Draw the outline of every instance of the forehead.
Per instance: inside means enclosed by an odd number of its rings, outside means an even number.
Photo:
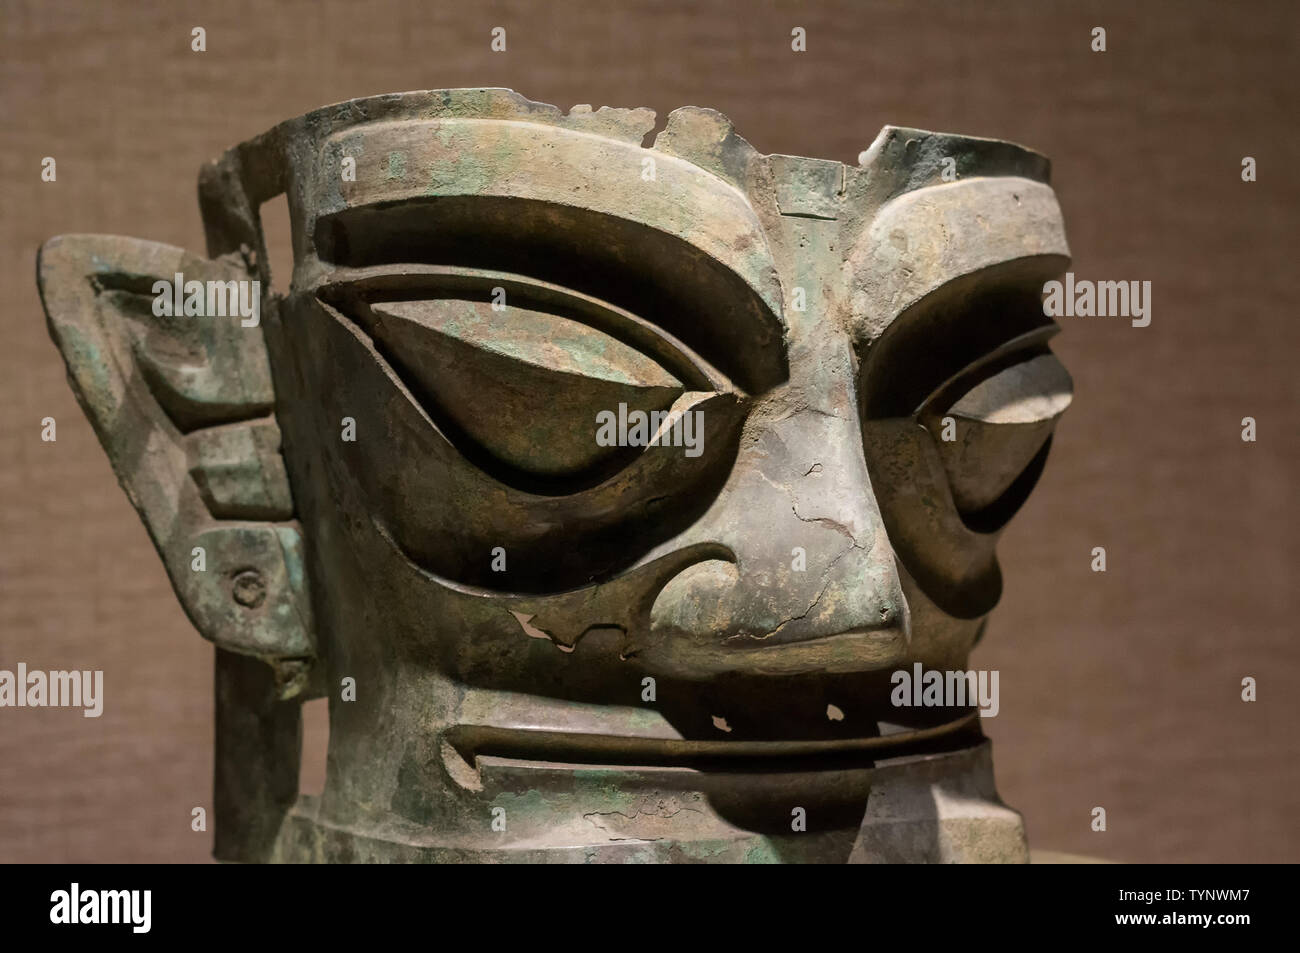
[[[754,309],[781,315],[780,281],[759,212],[747,190],[685,158],[643,147],[639,140],[581,123],[578,128],[516,119],[444,117],[373,123],[336,132],[321,143],[313,165],[301,183],[304,251],[346,266],[378,265],[397,259],[478,255],[474,265],[508,268],[513,260],[563,254],[576,269],[618,266],[666,281],[697,281],[700,294],[752,297]],[[355,176],[342,177],[339,172],[348,157],[355,161]]]
[[[1068,254],[1045,158],[1007,142],[886,127],[853,165],[822,159],[760,154],[712,109],[676,109],[653,140],[654,114],[648,109],[573,108],[568,114],[502,89],[412,92],[339,104],[283,124],[239,150],[267,153],[244,166],[263,169],[289,197],[295,244],[295,287],[310,287],[332,270],[417,261],[463,263],[504,270],[564,258],[557,279],[603,268],[629,289],[679,283],[691,296],[728,304],[741,324],[771,321],[789,331],[785,311],[794,287],[812,284],[843,300],[852,320],[877,336],[896,314],[953,279],[1006,262],[1035,258],[1057,262]]]

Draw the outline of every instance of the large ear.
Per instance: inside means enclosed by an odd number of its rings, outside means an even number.
[[[114,236],[74,235],[50,239],[38,253],[38,283],[51,334],[64,356],[71,385],[162,558],[177,595],[200,634],[223,649],[266,659],[274,669],[282,698],[302,690],[314,650],[302,548],[280,446],[270,368],[259,320],[260,288],[237,254],[212,261],[167,245]],[[177,281],[202,294],[173,316]]]

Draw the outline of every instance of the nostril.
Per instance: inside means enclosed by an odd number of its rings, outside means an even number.
[[[651,608],[651,627],[657,629],[671,629],[685,632],[722,634],[734,614],[734,597],[739,581],[739,573],[736,564],[721,560],[706,560],[687,567],[670,580],[658,593]]]
[[[895,566],[894,579],[895,585],[893,591],[885,595],[877,609],[883,627],[900,630],[904,644],[911,644],[911,612]]]

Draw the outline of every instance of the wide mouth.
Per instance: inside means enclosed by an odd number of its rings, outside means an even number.
[[[459,724],[444,731],[444,758],[457,757],[461,763],[446,765],[452,777],[463,776],[466,769],[476,770],[480,758],[492,758],[553,764],[638,766],[649,768],[677,768],[729,772],[797,772],[870,766],[880,760],[940,753],[969,747],[983,740],[978,711],[973,710],[958,718],[929,728],[911,729],[881,725],[881,735],[841,739],[762,741],[665,739]]]

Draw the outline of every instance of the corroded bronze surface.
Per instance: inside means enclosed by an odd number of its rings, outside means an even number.
[[[971,706],[898,707],[891,698],[895,671],[961,671],[1001,590],[994,543],[1041,473],[1054,423],[1069,401],[1070,379],[1049,352],[1040,289],[1065,268],[1068,252],[1045,158],[1010,143],[886,127],[857,164],[758,153],[711,109],[679,108],[656,136],[651,111],[576,107],[567,114],[502,89],[417,92],[351,101],[286,122],[203,168],[199,183],[209,256],[117,236],[61,236],[42,247],[38,272],[46,313],[75,388],[197,629],[217,646],[216,856],[225,860],[616,861],[891,861],[1028,859],[1020,817],[997,800],[988,747]],[[329,777],[320,798],[297,794],[301,702],[325,695],[330,703]],[[295,267],[285,294],[272,293],[258,209],[287,193]]]

